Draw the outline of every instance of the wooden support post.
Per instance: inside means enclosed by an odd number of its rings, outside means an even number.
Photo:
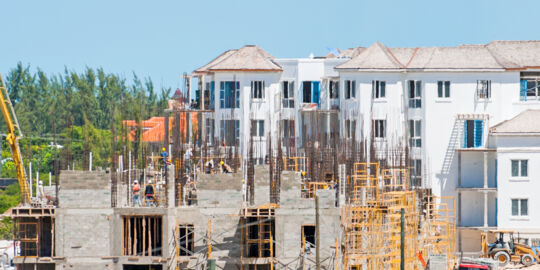
[[[136,221],[140,218],[136,217],[134,219],[135,226],[134,227],[134,239],[133,250],[133,254],[131,255],[137,255],[137,231],[138,227],[137,224],[138,222]],[[144,233],[144,232],[145,231],[141,232]]]
[[[153,255],[152,252],[153,254],[152,245],[152,238],[151,231],[149,228],[148,231],[144,231],[144,227],[143,229],[143,233],[144,232],[148,233],[148,256],[152,256]],[[143,245],[143,249],[145,248]],[[147,218],[146,216],[145,218]]]
[[[146,224],[146,218],[143,217],[142,220],[142,226],[143,230],[141,231],[143,231],[142,236],[142,244],[143,248],[142,251],[142,255],[140,256],[145,256],[145,248],[144,248],[146,245],[146,233],[143,232],[145,232]]]

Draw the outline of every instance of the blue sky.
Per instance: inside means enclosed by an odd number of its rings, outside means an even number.
[[[540,1],[460,0],[441,1],[437,0],[355,1],[296,1],[292,0],[252,1],[231,0],[225,1],[118,1],[104,0],[82,1],[4,1],[1,6],[0,24],[2,36],[0,43],[0,71],[4,74],[19,62],[43,69],[46,73],[60,73],[67,67],[72,70],[81,71],[86,67],[103,67],[105,71],[117,73],[129,79],[133,71],[141,77],[150,76],[157,87],[177,87],[181,85],[180,75],[203,65],[226,49],[241,47],[246,44],[257,44],[276,57],[306,57],[311,53],[322,55],[327,53],[327,46],[343,49],[350,47],[368,46],[377,40],[390,47],[407,46],[452,46],[464,43],[473,44],[486,43],[492,40],[518,39],[523,40],[540,39],[539,20]]]

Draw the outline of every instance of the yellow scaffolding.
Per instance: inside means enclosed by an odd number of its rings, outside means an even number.
[[[404,210],[404,263],[406,269],[420,269],[420,263],[417,257],[420,250],[426,257],[433,254],[446,254],[448,258],[448,270],[455,264],[455,207],[453,198],[428,198],[426,220],[420,231],[420,217],[422,212],[417,203],[417,192],[409,189],[409,169],[393,168],[381,170],[378,163],[353,163],[353,175],[348,177],[348,184],[351,191],[346,204],[341,208],[341,223],[344,231],[343,240],[343,265],[345,270],[386,269],[399,269],[401,261],[401,211]]]
[[[273,258],[275,257],[274,246],[275,222],[274,224],[275,210],[280,206],[276,204],[268,204],[257,207],[249,208],[245,208],[241,210],[240,226],[241,230],[241,259],[240,270],[248,270],[254,267],[257,268],[256,264],[269,264],[270,270],[274,270],[274,262]],[[262,260],[251,260],[249,259],[264,259]]]
[[[301,172],[302,171],[307,171],[307,168],[309,168],[309,159],[306,157],[283,157],[283,165],[284,170],[289,171]]]

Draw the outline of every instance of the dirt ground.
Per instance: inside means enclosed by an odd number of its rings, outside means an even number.
[[[501,269],[517,269],[536,270],[540,270],[540,264],[535,264],[528,267],[526,267],[521,264],[510,264]]]

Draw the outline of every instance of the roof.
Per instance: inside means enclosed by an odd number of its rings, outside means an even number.
[[[216,58],[206,65],[194,71],[196,73],[200,73],[222,71],[282,71],[282,67],[273,61],[274,57],[259,47],[254,45],[247,45],[239,49],[227,51]]]
[[[237,51],[238,50],[228,50],[221,54],[205,65],[195,70],[194,73],[204,73],[208,72],[208,68],[220,62],[224,59],[228,57],[233,53]]]
[[[362,47],[357,48],[358,55],[352,55],[353,49],[347,49],[341,55],[351,55],[352,59],[338,66],[335,69],[364,69],[387,70],[410,70],[414,69],[429,70],[500,70],[515,69],[540,68],[540,41],[493,41],[489,44],[469,45],[460,45],[456,47],[429,47],[407,48],[388,48],[378,42],[375,43],[366,49]]]
[[[147,120],[141,121],[141,126],[143,129],[142,136],[141,140],[145,142],[163,142],[165,135],[165,117],[152,117]],[[125,126],[130,127],[129,137],[130,141],[135,141],[136,130],[137,126],[137,122],[133,120],[124,120],[123,123]],[[180,129],[182,133],[185,133],[186,125],[186,114],[180,114]],[[191,121],[195,127],[198,121],[198,113],[191,113]],[[174,127],[174,117],[169,117],[169,133],[171,134]]]
[[[526,110],[514,117],[508,120],[502,122],[490,128],[490,132],[496,135],[498,134],[513,135],[537,133],[540,136],[540,121],[537,120],[540,119],[540,110],[531,110]]]

